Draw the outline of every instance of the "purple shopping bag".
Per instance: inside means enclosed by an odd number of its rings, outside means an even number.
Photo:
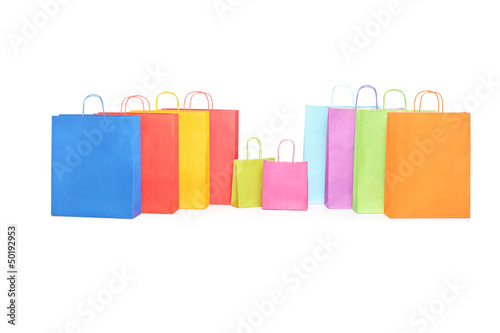
[[[280,142],[278,147],[277,162],[264,160],[263,171],[262,208],[266,210],[307,210],[308,206],[308,179],[307,162],[294,162],[295,149],[295,145],[293,141],[287,139]],[[293,151],[292,162],[280,162],[279,151],[281,144],[285,141],[290,141],[293,145]]]
[[[356,120],[356,112],[360,90],[364,88],[370,88],[374,90],[376,103],[374,107],[378,110],[378,104],[377,93],[374,87],[368,85],[364,85],[357,91],[355,106],[354,108],[328,108],[327,148],[325,182],[325,204],[328,208],[345,209],[352,209],[353,181],[354,151]]]

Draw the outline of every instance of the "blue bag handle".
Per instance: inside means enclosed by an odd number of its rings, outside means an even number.
[[[90,97],[96,97],[100,99],[102,107],[103,112],[103,116],[105,116],[105,114],[103,102],[102,98],[99,95],[95,94],[90,94],[84,99],[83,104],[82,116],[84,116],[85,104],[86,100]]]
[[[360,90],[364,88],[369,88],[373,89],[373,90],[375,94],[376,105],[376,109],[379,109],[378,104],[377,92],[375,88],[373,86],[369,85],[363,85],[363,86],[359,88],[356,96],[356,100],[355,109],[357,109],[358,99]]]
[[[352,103],[351,103],[354,108],[355,102],[354,93],[352,87],[348,85],[337,85],[332,89],[331,98],[331,104],[332,108],[334,106],[333,101],[333,95],[336,88],[340,87],[344,87],[349,89],[351,95]]]

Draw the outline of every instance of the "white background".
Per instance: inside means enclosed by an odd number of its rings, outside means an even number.
[[[239,332],[493,332],[499,330],[500,293],[498,201],[498,133],[500,85],[488,89],[481,80],[500,81],[498,35],[500,25],[495,1],[479,0],[465,4],[454,1],[401,0],[396,11],[382,28],[370,13],[391,9],[390,0],[338,1],[228,0],[232,9],[219,16],[211,0],[181,1],[70,1],[61,5],[45,23],[37,0],[2,1],[0,12],[2,34],[0,63],[2,108],[0,139],[1,215],[1,269],[6,272],[5,233],[7,223],[19,224],[19,324],[13,332],[99,332],[237,332],[241,318],[255,317],[254,327],[239,328]],[[181,98],[192,89],[211,92],[217,108],[240,109],[240,145],[250,136],[262,136],[265,156],[275,156],[278,141],[287,137],[296,141],[299,161],[302,156],[304,105],[329,105],[331,88],[336,84],[375,85],[381,98],[384,91],[392,88],[403,89],[410,103],[417,92],[426,88],[442,92],[446,111],[466,110],[472,112],[472,219],[454,220],[391,220],[382,215],[358,215],[348,210],[328,210],[319,204],[304,212],[275,212],[214,205],[201,212],[178,212],[174,215],[143,215],[133,220],[59,218],[50,216],[50,161],[51,115],[80,112],[83,99],[89,92],[102,95],[108,111],[116,111],[122,97],[142,91],[152,102],[159,92],[170,89]],[[295,289],[283,279],[294,264],[310,263],[319,238],[337,240],[341,246]],[[92,318],[76,313],[91,297],[105,297],[114,272],[124,269],[133,279]],[[260,322],[254,302],[268,300],[274,288],[284,292],[283,301]],[[353,45],[358,29],[371,28],[371,36],[348,61],[339,47],[343,42]],[[447,279],[467,287],[442,308],[441,295],[454,296],[447,291]],[[417,324],[409,322],[417,310],[431,306],[438,315]],[[1,278],[1,332],[6,329],[6,280]],[[23,37],[24,18],[31,22],[37,17],[39,30]],[[387,103],[399,107],[402,100],[396,95]],[[88,104],[90,113],[99,111],[96,100]],[[339,105],[349,103],[349,97],[338,94]],[[371,93],[364,93],[362,102],[372,104]],[[165,96],[162,107],[171,107],[174,102]],[[26,38],[15,48],[9,39]],[[436,108],[431,97],[425,106]],[[196,105],[205,106],[201,97]],[[288,118],[275,118],[286,113]]]

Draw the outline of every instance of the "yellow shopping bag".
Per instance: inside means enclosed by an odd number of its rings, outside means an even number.
[[[179,113],[179,208],[184,209],[204,209],[210,204],[210,145],[209,110],[201,110],[179,109],[179,102],[177,98],[177,109],[158,109],[158,99],[161,94],[171,94],[178,98],[172,92],[161,92],[156,99],[156,110],[150,112],[163,113]]]

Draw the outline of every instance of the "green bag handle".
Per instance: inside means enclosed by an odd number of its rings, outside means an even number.
[[[383,110],[385,110],[385,98],[387,93],[392,91],[399,92],[403,95],[404,99],[404,109],[406,112],[407,108],[407,102],[405,94],[400,90],[398,89],[390,89],[384,93],[383,100]]]
[[[262,145],[260,139],[256,137],[252,137],[247,140],[247,144],[246,148],[247,152],[247,161],[249,158],[249,145],[248,145],[250,140],[253,139],[257,140],[259,147],[259,159],[262,159]]]

